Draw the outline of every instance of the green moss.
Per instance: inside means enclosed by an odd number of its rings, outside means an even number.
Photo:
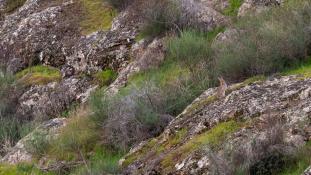
[[[80,23],[80,25],[82,29],[82,33],[85,34],[89,34],[96,31],[101,30],[109,30],[111,27],[112,22],[114,17],[117,15],[117,11],[109,5],[102,0],[80,0],[82,4],[84,11],[85,15],[83,19]]]
[[[237,84],[234,86],[226,90],[226,94],[230,94],[232,92],[240,89],[246,86],[256,82],[261,82],[267,79],[266,78],[266,77],[262,75],[257,75],[259,76],[256,76],[249,78],[245,80],[241,83]]]
[[[96,74],[95,73],[95,78],[97,82],[98,82],[101,87],[106,86],[107,86],[114,81],[117,77],[117,73],[110,69],[106,69],[108,70],[101,71]]]
[[[59,70],[55,68],[48,66],[39,65],[37,66],[30,67],[16,74],[16,78],[20,79],[24,85],[42,85],[47,84],[54,81],[60,81],[61,79],[61,74]]]
[[[224,15],[229,16],[237,16],[238,12],[239,9],[243,2],[243,0],[229,0],[229,7],[226,8],[223,12]]]
[[[211,95],[213,96],[210,96],[207,98],[203,100],[198,101],[198,102],[191,105],[189,109],[188,107],[188,112],[184,115],[189,116],[190,116],[196,112],[198,110],[203,108],[203,107],[208,105],[216,101],[217,99],[218,101],[218,97],[215,95]]]
[[[152,139],[138,151],[126,157],[125,156],[125,160],[122,165],[124,167],[126,167],[132,163],[136,160],[140,159],[141,157],[145,155],[153,149],[157,142],[157,139],[153,138],[155,139]]]
[[[217,148],[227,137],[227,136],[236,131],[241,127],[241,124],[236,122],[236,121],[231,120],[233,121],[224,122],[217,125],[213,128],[204,133],[201,134],[197,136],[190,140],[182,146],[170,153],[162,160],[161,164],[164,170],[169,171],[172,167],[173,169],[174,164],[177,160],[181,160],[183,159],[192,152],[196,151],[204,146],[208,146],[212,148],[213,149],[217,149]]]

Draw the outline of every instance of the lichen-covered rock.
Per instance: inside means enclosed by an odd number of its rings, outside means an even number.
[[[7,65],[12,72],[16,72],[30,64],[36,63],[48,58],[53,60],[50,65],[59,66],[64,62],[65,58],[63,52],[67,46],[69,49],[75,42],[78,37],[77,19],[74,15],[73,11],[77,8],[75,3],[72,1],[65,2],[63,3],[59,1],[33,0],[27,0],[24,5],[15,12],[9,15],[5,16],[5,19],[0,27],[0,62]]]
[[[150,43],[149,43],[145,40],[141,40],[141,41],[133,45],[132,49],[131,50],[131,56],[134,60],[130,63],[129,62],[128,66],[121,71],[120,72],[117,79],[108,87],[108,93],[114,94],[117,93],[120,88],[125,86],[127,83],[128,78],[136,73],[152,68],[159,66],[164,60],[165,56],[164,39],[160,39],[156,38]]]
[[[28,144],[33,142],[37,140],[36,136],[39,134],[41,135],[46,139],[51,139],[57,136],[58,133],[60,129],[61,128],[66,125],[66,121],[68,121],[64,118],[56,118],[49,121],[45,122],[40,126],[37,128],[32,132],[22,139],[13,147],[11,151],[10,151],[2,158],[0,162],[4,163],[15,164],[22,162],[31,162],[33,158],[32,152],[28,150]]]
[[[311,167],[310,167],[306,169],[304,173],[304,175],[311,175]]]
[[[77,103],[84,102],[91,92],[97,86],[91,84],[91,81],[86,78],[81,79],[72,77],[63,80],[59,83],[55,82],[50,83],[46,85],[39,85],[33,86],[27,91],[19,98],[19,106],[17,110],[17,115],[26,119],[31,119],[35,118],[45,120],[52,117],[56,117],[60,115],[64,111],[68,109],[72,104]]]
[[[283,0],[245,0],[244,2],[239,9],[238,16],[244,16],[249,13],[257,13],[267,9],[269,6],[276,5],[281,5],[283,2]]]
[[[124,170],[124,174],[234,174],[232,167],[240,164],[247,165],[251,171],[256,171],[256,166],[270,156],[279,156],[278,152],[286,155],[290,155],[303,146],[310,138],[310,134],[307,129],[310,128],[311,84],[311,79],[305,79],[295,76],[289,76],[285,77],[272,77],[267,80],[254,82],[248,81],[230,86],[227,90],[225,98],[218,99],[215,89],[210,89],[188,106],[185,111],[172,121],[162,135],[147,142],[136,149],[125,157],[122,163]]]
[[[190,26],[195,27],[203,31],[210,31],[216,28],[217,27],[221,27],[226,25],[229,21],[229,19],[216,10],[208,4],[205,3],[200,1],[190,0],[182,0],[181,3],[181,7],[183,16],[182,20],[185,26]]]

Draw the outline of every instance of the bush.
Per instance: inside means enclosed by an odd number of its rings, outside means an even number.
[[[171,117],[167,115],[163,115],[163,107],[161,103],[162,96],[152,85],[145,84],[144,88],[137,89],[133,88],[124,91],[113,97],[105,95],[101,96],[101,99],[96,101],[96,106],[93,106],[95,112],[96,118],[104,123],[102,138],[104,145],[113,150],[122,150],[127,151],[132,146],[147,138],[160,134],[161,132],[171,119]]]
[[[307,29],[310,24],[309,22],[311,18],[311,3],[304,3],[289,7],[273,8],[270,10],[254,16],[249,16],[239,20],[235,27],[240,31],[235,38],[233,38],[229,41],[217,45],[213,49],[215,53],[215,59],[216,63],[215,67],[218,73],[232,80],[239,80],[251,76],[259,74],[268,74],[283,70],[298,62],[302,61],[305,57],[311,42],[310,33]]]
[[[199,63],[206,63],[210,60],[208,60],[210,57],[209,51],[210,53],[210,46],[208,45],[208,41],[204,34],[199,32],[188,30],[190,31],[186,31],[182,32],[179,38],[174,38],[169,42],[168,47],[168,57],[175,59],[179,63],[183,66],[187,68],[192,72],[194,73]]]
[[[150,0],[141,2],[143,5],[140,7],[143,9],[141,15],[144,16],[145,24],[141,33],[141,36],[146,37],[153,37],[158,36],[164,33],[169,30],[176,30],[180,31],[179,21],[181,16],[181,10],[179,6],[178,7],[178,2],[174,0],[156,0],[158,1]]]

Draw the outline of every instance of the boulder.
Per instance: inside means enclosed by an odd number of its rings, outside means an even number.
[[[92,91],[96,88],[96,85],[92,85],[88,78],[76,78],[73,77],[62,80],[60,83],[54,82],[50,83],[46,85],[39,85],[33,86],[27,91],[19,98],[19,105],[17,110],[17,114],[24,119],[37,119],[44,120],[61,115],[62,112],[70,108],[74,103],[78,103],[85,102],[88,97]]]
[[[264,10],[268,9],[269,6],[277,5],[281,5],[283,2],[283,0],[245,0],[244,2],[239,9],[238,16],[244,16],[250,13],[258,13]]]
[[[297,76],[289,76],[285,77],[271,77],[266,80],[250,81],[229,86],[226,92],[226,97],[222,98],[217,98],[216,93],[216,89],[209,89],[184,110],[185,111],[173,120],[159,137],[150,140],[136,148],[125,157],[121,163],[124,168],[124,174],[215,174],[233,174],[233,165],[241,164],[246,161],[249,169],[255,171],[257,165],[266,160],[270,155],[277,156],[281,153],[284,155],[291,155],[305,144],[309,139],[310,135],[307,128],[310,127],[309,117],[311,109],[309,110],[311,94],[310,86],[311,84],[311,79],[307,79]],[[216,135],[223,127],[228,129],[223,130],[221,135]],[[208,140],[213,138],[214,133],[217,140]]]
[[[19,141],[1,160],[0,162],[2,163],[17,164],[23,162],[29,162],[31,163],[33,159],[33,155],[31,151],[29,149],[29,144],[31,144],[37,142],[37,136],[39,135],[44,139],[48,140],[56,137],[59,132],[60,128],[64,127],[68,121],[64,118],[56,118],[49,121],[46,121],[32,132]]]

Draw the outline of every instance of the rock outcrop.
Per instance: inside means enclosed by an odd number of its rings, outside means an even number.
[[[233,170],[233,165],[237,166],[240,164],[246,165],[254,171],[256,164],[264,160],[275,153],[280,153],[286,155],[290,155],[311,139],[310,124],[311,79],[307,79],[297,76],[270,78],[265,81],[259,81],[255,82],[247,81],[243,83],[230,86],[227,90],[225,98],[219,99],[215,96],[217,89],[209,89],[184,110],[185,111],[172,121],[162,135],[149,141],[144,143],[130,152],[121,163],[125,168],[124,174],[212,174],[216,173],[225,174],[232,174]]]
[[[35,145],[38,146],[43,146],[37,144],[43,144],[43,141],[42,143],[38,141],[38,137],[40,137],[41,141],[46,140],[52,139],[52,138],[56,137],[59,132],[60,128],[61,128],[66,125],[67,121],[65,118],[57,118],[51,120],[44,123],[17,143],[6,156],[3,157],[0,162],[4,162],[12,164],[14,164],[22,162],[31,162],[33,159],[33,154],[32,150],[36,149],[32,147]]]

